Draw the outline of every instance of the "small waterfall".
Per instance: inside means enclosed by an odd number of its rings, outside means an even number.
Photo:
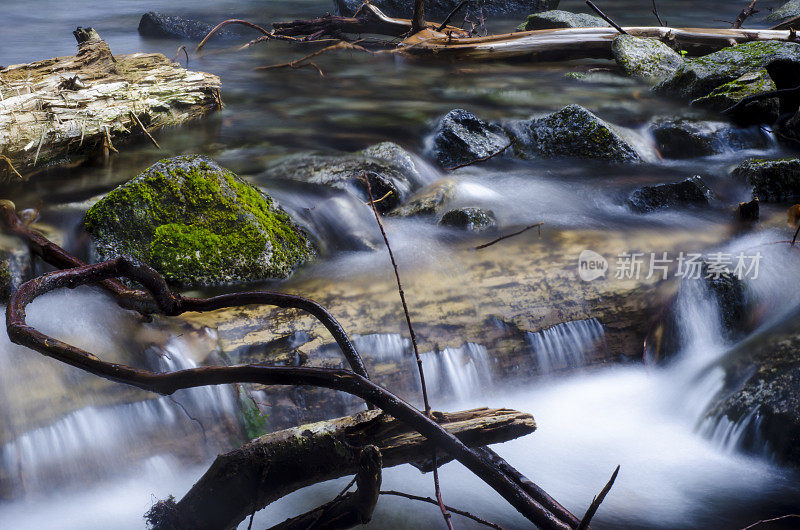
[[[601,349],[605,350],[605,339],[603,325],[595,318],[584,320],[569,321],[534,333],[526,332],[526,340],[530,346],[537,362],[541,374],[548,374],[563,370],[579,368],[585,365],[589,355]]]
[[[771,456],[767,442],[764,438],[761,431],[762,418],[757,407],[737,421],[732,421],[723,415],[706,418],[699,427],[698,432],[709,439],[729,453],[743,450],[766,457]]]
[[[482,389],[491,379],[491,369],[487,350],[483,346],[473,343],[467,343],[463,346],[458,348],[446,348],[440,351],[434,351],[422,354],[423,368],[428,386],[432,393],[437,393],[449,392],[457,398],[461,400],[467,399],[481,393]]]

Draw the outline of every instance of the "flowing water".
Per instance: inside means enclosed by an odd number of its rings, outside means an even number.
[[[386,219],[387,231],[397,255],[421,341],[423,362],[436,409],[460,410],[473,406],[503,406],[533,413],[539,426],[535,434],[497,446],[497,451],[575,513],[581,514],[619,463],[621,474],[594,521],[597,528],[739,528],[761,518],[800,511],[797,473],[774,462],[768,443],[759,439],[757,411],[736,423],[706,413],[724,387],[724,359],[735,346],[719,327],[718,309],[702,282],[683,282],[674,305],[681,351],[665,366],[609,362],[615,355],[638,360],[642,351],[610,352],[613,323],[578,315],[544,326],[531,323],[583,303],[575,268],[579,250],[590,247],[610,257],[622,251],[762,251],[761,275],[748,283],[748,294],[760,309],[754,335],[796,314],[800,291],[794,279],[799,257],[770,242],[786,239],[788,231],[775,221],[783,207],[761,208],[767,228],[740,236],[729,229],[730,212],[722,208],[637,215],[624,206],[624,199],[635,186],[701,174],[727,206],[748,197],[748,189],[728,178],[728,169],[754,152],[729,152],[718,156],[681,161],[658,161],[643,127],[654,117],[685,112],[685,105],[654,96],[642,85],[613,77],[590,85],[563,77],[586,64],[432,64],[357,54],[331,54],[318,58],[326,78],[309,69],[258,73],[252,67],[295,59],[307,51],[273,42],[240,53],[214,45],[202,56],[191,56],[189,67],[221,75],[226,109],[194,124],[156,135],[163,152],[144,142],[128,146],[107,166],[55,171],[3,191],[22,208],[42,203],[42,217],[70,250],[86,256],[86,242],[79,229],[85,202],[126,180],[166,154],[205,153],[264,189],[306,224],[324,251],[321,259],[285,282],[270,282],[270,288],[316,296],[349,297],[376,316],[367,323],[344,302],[331,308],[351,331],[373,374],[390,365],[414,375],[416,368],[381,241],[369,210],[354,196],[266,177],[265,164],[280,156],[312,151],[329,154],[358,150],[378,141],[394,141],[414,152],[420,186],[450,177],[456,184],[455,205],[492,208],[503,231],[545,220],[543,237],[529,233],[506,245],[495,245],[476,257],[470,247],[489,238],[471,237],[416,219]],[[243,404],[265,400],[267,393],[224,387],[197,389],[162,398],[107,383],[0,340],[0,498],[0,528],[143,528],[142,515],[156,499],[183,495],[217,453],[240,445],[239,421]],[[425,142],[436,119],[452,108],[463,107],[487,119],[523,118],[579,102],[604,118],[629,128],[652,164],[615,169],[587,162],[495,161],[446,175],[429,161]],[[74,53],[72,27],[93,25],[117,53],[154,50],[172,57],[179,42],[139,38],[135,28],[143,11],[158,10],[213,22],[234,16],[260,22],[315,16],[331,8],[322,0],[285,1],[118,1],[106,6],[76,0],[1,2],[0,65]],[[115,361],[166,371],[224,361],[222,328],[145,323],[89,288],[47,295],[30,306],[30,322],[46,332]],[[441,471],[445,500],[511,529],[526,524],[503,500],[459,465],[451,462]],[[657,2],[662,16],[672,26],[716,26],[716,19],[733,19],[742,6],[720,0],[696,4],[666,0]],[[382,497],[370,528],[434,527],[441,524],[437,508]],[[255,516],[254,528],[264,528],[331,498],[345,482],[335,480],[290,495]],[[384,488],[431,495],[431,477],[406,466],[385,471]],[[623,24],[652,24],[651,3],[616,0],[603,3],[603,9]],[[513,366],[498,358],[489,338],[514,326],[520,329]],[[566,281],[578,293],[570,299],[547,299],[545,293]],[[293,329],[290,348],[318,340],[303,329]],[[354,399],[340,398],[328,413],[343,413],[358,406]],[[490,31],[510,30],[518,21],[491,20]],[[419,385],[413,377],[402,393],[417,401]],[[781,148],[772,143],[758,155],[780,155]],[[563,9],[583,10],[581,1],[562,1]],[[475,524],[456,518],[457,528],[472,528]]]

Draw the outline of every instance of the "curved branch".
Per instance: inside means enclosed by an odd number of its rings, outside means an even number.
[[[200,51],[209,39],[219,30],[227,25],[236,24],[244,25],[255,29],[261,32],[266,36],[271,35],[267,30],[251,22],[240,19],[229,19],[220,23],[209,32],[196,47],[196,51]]]
[[[204,299],[184,298],[170,291],[164,279],[151,267],[122,258],[101,263],[50,273],[27,282],[14,292],[6,311],[7,332],[12,342],[28,347],[47,356],[107,379],[168,396],[178,390],[210,385],[241,383],[257,383],[269,385],[308,385],[341,391],[361,398],[375,405],[424,436],[466,467],[496,491],[524,516],[541,528],[565,530],[571,528],[530,496],[504,473],[426,415],[390,392],[362,376],[348,370],[256,365],[212,366],[162,373],[106,362],[91,353],[41,333],[26,323],[26,306],[39,296],[58,288],[70,288],[123,276],[144,285],[163,314],[177,315],[183,312],[251,303],[247,295],[257,298],[260,293],[247,293]]]

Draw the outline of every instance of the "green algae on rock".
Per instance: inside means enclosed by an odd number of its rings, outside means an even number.
[[[753,186],[753,196],[764,202],[777,202],[800,198],[800,158],[771,160],[763,159],[750,159],[745,161],[733,170],[732,175],[738,179],[746,180],[748,184]]]
[[[688,61],[671,77],[653,88],[656,92],[669,94],[688,99],[695,99],[706,95],[719,86],[732,81],[749,72],[760,70],[772,61],[780,58],[792,60],[800,66],[800,44],[786,42],[763,41],[739,44],[699,58]]]
[[[618,35],[612,43],[612,52],[617,63],[628,75],[649,83],[655,84],[674,74],[683,64],[684,60],[678,53],[658,39],[650,38],[640,38],[629,35]]]
[[[703,106],[720,112],[731,107],[743,99],[747,97],[775,90],[776,86],[765,68],[752,72],[748,72],[734,80],[719,86],[705,96],[692,100],[692,106]],[[776,121],[779,115],[779,108],[778,97],[752,102],[737,111],[733,117],[737,123],[746,124],[766,123],[770,124]]]
[[[298,266],[313,258],[315,251],[305,232],[268,196],[205,156],[191,155],[161,160],[133,179],[113,190],[90,208],[85,217],[85,228],[92,237],[97,256],[102,260],[127,255],[155,267],[170,283],[184,287],[227,284],[286,277]]]

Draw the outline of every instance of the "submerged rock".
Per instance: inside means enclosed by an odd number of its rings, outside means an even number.
[[[739,179],[745,180],[748,184],[753,186],[753,196],[764,202],[779,202],[800,199],[800,158],[773,160],[759,159],[748,159],[733,170],[732,175]]]
[[[439,122],[433,136],[433,155],[443,167],[452,167],[490,156],[509,145],[510,139],[505,130],[497,124],[485,122],[466,110],[460,109],[454,109],[446,114]]]
[[[614,162],[631,162],[640,161],[641,157],[633,146],[625,137],[627,133],[621,128],[604,121],[586,109],[578,105],[570,105],[554,113],[544,117],[514,122],[509,125],[510,130],[516,135],[515,149],[524,157],[593,159]]]
[[[470,0],[463,9],[462,13],[468,10],[477,14],[481,8],[484,16],[492,17],[511,16],[521,16],[526,14],[555,9],[559,5],[559,0]],[[369,3],[374,5],[387,15],[391,17],[411,19],[413,11],[413,3],[406,0],[373,0]],[[459,4],[461,0],[427,0],[425,7],[426,18],[433,21],[441,21]],[[357,11],[364,2],[363,0],[334,0],[335,8],[340,15],[351,16]]]
[[[643,213],[687,205],[707,205],[715,196],[698,175],[681,181],[641,187],[633,192],[627,201],[630,207],[636,211]]]
[[[439,221],[440,225],[448,226],[473,231],[483,231],[491,228],[496,227],[496,219],[493,211],[477,208],[459,208],[446,212]]]
[[[408,216],[427,215],[432,215],[437,213],[454,197],[456,190],[456,183],[451,179],[447,178],[425,187],[412,195],[408,199],[403,205],[391,212],[391,215],[406,217]]]
[[[142,15],[138,28],[139,34],[148,37],[178,39],[194,41],[201,41],[213,29],[213,25],[199,21],[152,11]],[[232,39],[235,35],[229,30],[224,28],[215,33],[214,38],[225,39]]]
[[[154,267],[171,283],[182,287],[227,284],[286,277],[297,267],[313,258],[315,252],[306,234],[270,197],[205,156],[191,155],[161,160],[133,179],[111,191],[87,211],[84,223],[100,259],[108,259],[124,255],[140,260]]]
[[[375,200],[386,197],[375,205],[381,213],[389,212],[404,200],[418,184],[420,177],[413,159],[409,153],[396,144],[385,142],[355,153],[339,156],[303,155],[294,155],[279,159],[268,166],[265,172],[266,177],[280,179],[287,179],[340,189],[356,195],[363,201],[368,201],[367,187],[363,180],[365,174],[369,182]]]
[[[771,61],[781,58],[795,62],[800,68],[800,44],[786,42],[762,41],[739,44],[708,55],[687,61],[674,75],[654,88],[657,92],[669,94],[688,99],[696,99],[708,94],[717,87],[734,80],[749,72],[756,71],[766,67]]]
[[[627,35],[618,35],[612,43],[612,52],[617,63],[628,75],[649,83],[655,84],[674,74],[683,65],[684,59],[677,52],[656,38],[640,38]]]
[[[744,98],[776,89],[775,84],[766,69],[762,69],[747,73],[732,81],[719,86],[713,90],[708,95],[695,99],[691,105],[702,106],[720,112],[730,108]],[[777,98],[751,102],[736,111],[732,117],[738,124],[752,124],[763,123],[772,124],[777,120],[779,113],[779,103]]]
[[[545,29],[566,28],[599,27],[610,27],[610,25],[601,18],[596,16],[582,13],[576,13],[560,10],[550,10],[532,14],[528,16],[525,22],[518,26],[518,30],[525,31]]]
[[[725,122],[700,121],[686,118],[665,118],[657,120],[651,124],[650,131],[653,136],[656,147],[664,158],[679,159],[714,155],[731,150],[765,148],[770,140],[760,128],[736,128]]]

